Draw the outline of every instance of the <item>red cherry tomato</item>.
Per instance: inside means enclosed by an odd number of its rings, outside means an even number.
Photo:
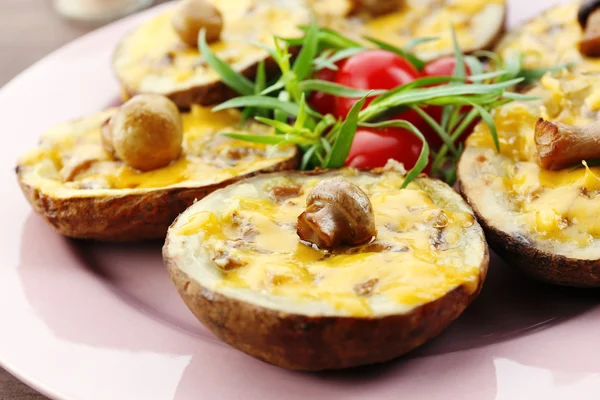
[[[403,163],[405,168],[408,170],[414,167],[419,157],[422,147],[422,142],[410,132],[400,128],[389,128],[379,129],[359,128],[356,132],[349,154],[344,165],[362,169],[368,169],[382,167],[387,163],[388,159],[393,159]]]
[[[328,94],[320,92],[312,92],[309,96],[307,100],[308,104],[315,110],[323,115],[328,114],[335,114],[335,96]],[[327,68],[325,68],[318,71],[316,75],[316,79],[332,82],[335,82],[337,75],[337,71]]]
[[[418,70],[408,61],[402,57],[394,53],[383,50],[366,50],[350,57],[343,62],[337,74],[336,82],[342,85],[358,89],[392,89],[417,79],[420,75]],[[336,114],[340,117],[345,117],[358,99],[354,98],[337,97],[336,102]],[[366,107],[375,97],[367,99],[364,107]]]
[[[422,71],[422,75],[427,76],[453,76],[453,73],[456,66],[456,58],[453,56],[446,56],[434,60],[426,64]],[[465,63],[465,71],[467,76],[472,75],[469,66]]]

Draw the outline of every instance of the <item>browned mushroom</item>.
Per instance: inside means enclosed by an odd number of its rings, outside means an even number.
[[[175,7],[172,21],[173,27],[179,36],[181,40],[191,47],[197,47],[199,32],[204,28],[206,32],[206,39],[207,43],[212,43],[219,40],[223,26],[223,17],[217,8],[210,2],[206,0],[181,0]]]
[[[386,1],[378,0],[354,0],[355,6],[357,9],[357,11],[363,10],[370,14],[374,16],[378,16],[396,11],[402,8],[405,0],[384,0]]]
[[[538,163],[543,168],[553,170],[557,170],[580,163],[583,160],[600,158],[600,122],[596,122],[583,126],[573,126],[564,124],[557,122],[554,123],[541,118],[536,122],[534,137],[538,154]]]
[[[579,45],[580,51],[584,55],[592,57],[596,57],[600,56],[600,0],[591,0],[583,3],[580,7],[578,14],[578,21],[584,31],[584,35]]]
[[[103,124],[101,130],[101,138],[104,148],[118,159],[130,166],[141,171],[148,171],[164,167],[179,157],[182,151],[183,131],[181,117],[177,106],[170,100],[164,96],[153,94],[143,94],[135,96],[120,107],[111,117],[108,123]]]
[[[348,245],[355,245],[367,242],[377,235],[372,205],[367,195],[357,186],[339,177],[319,182],[312,190],[307,197],[307,208],[298,218],[297,234],[303,240],[319,247],[329,249],[343,244]]]

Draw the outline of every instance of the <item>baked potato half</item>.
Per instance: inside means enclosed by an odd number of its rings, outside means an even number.
[[[381,362],[397,357],[421,345],[437,335],[462,313],[478,294],[485,279],[489,260],[488,249],[481,229],[468,206],[459,195],[444,183],[424,177],[419,178],[400,191],[405,175],[389,164],[386,168],[369,172],[350,169],[309,172],[285,172],[262,175],[242,181],[215,192],[196,203],[178,217],[169,230],[163,250],[163,257],[171,277],[185,303],[201,322],[224,342],[263,361],[288,369],[312,371],[338,369]],[[297,219],[315,193],[317,183],[321,188],[339,177],[357,186],[370,198],[377,234],[364,244],[354,246],[340,245],[324,250],[299,239]],[[352,214],[356,210],[347,204],[343,213]],[[337,195],[334,187],[321,200],[332,194]]]
[[[171,8],[159,14],[125,36],[118,45],[113,56],[113,68],[121,85],[124,97],[128,98],[141,93],[161,94],[168,97],[181,108],[187,108],[193,104],[210,105],[219,103],[237,94],[222,82],[220,77],[203,59],[197,47],[192,47],[183,42],[175,30],[172,22],[174,9]],[[269,56],[265,50],[247,41],[251,40],[272,46],[274,36],[290,38],[300,37],[304,34],[298,27],[310,22],[312,12],[303,0],[208,0],[222,15],[223,25],[219,40],[210,45],[215,55],[231,65],[233,69],[248,76],[254,76],[259,62],[268,60]],[[266,71],[278,71],[275,62],[266,62]]]
[[[584,32],[578,21],[578,14],[582,1],[571,1],[567,3],[558,5],[547,10],[506,35],[499,41],[495,51],[504,58],[516,53],[522,54],[524,67],[531,69],[551,68],[558,65],[571,64],[571,69],[582,73],[600,72],[600,59],[582,55],[579,48],[579,44],[583,37]]]
[[[414,38],[438,38],[431,41],[420,44],[412,50],[419,58],[429,60],[454,53],[451,30],[454,26],[458,42],[463,52],[470,53],[474,51],[493,48],[504,31],[506,15],[506,0],[410,0],[368,1],[347,0],[346,2],[361,4],[355,11],[346,16],[340,15],[339,10],[346,10],[347,7],[334,6],[340,1],[326,0],[312,0],[313,6],[317,12],[322,25],[344,33],[358,40],[362,37],[370,37],[403,48]],[[386,12],[376,13],[370,12],[370,8],[378,9],[383,7]]]
[[[417,55],[429,60],[453,52],[450,26],[455,27],[459,43],[466,52],[491,48],[503,31],[506,12],[505,0],[426,0],[360,2],[353,0],[217,0],[208,0],[218,9],[224,21],[219,40],[210,45],[213,52],[239,72],[249,77],[255,76],[258,62],[265,61],[267,74],[278,70],[264,49],[248,42],[252,40],[272,46],[274,37],[297,38],[304,35],[299,26],[307,24],[314,14],[322,26],[335,29],[368,45],[362,36],[368,36],[403,47],[412,39],[420,37],[438,37],[438,40],[420,44],[416,49]],[[169,9],[156,16],[123,38],[116,49],[113,59],[113,68],[120,83],[125,98],[142,93],[160,94],[168,97],[183,109],[193,104],[209,105],[219,103],[234,96],[235,92],[223,83],[220,77],[204,60],[197,47],[184,43],[173,27],[173,9]],[[386,4],[386,12],[381,14],[371,11]]]
[[[496,150],[486,124],[480,124],[466,142],[466,147],[458,165],[458,178],[461,191],[474,210],[486,232],[490,246],[510,264],[517,266],[534,278],[554,284],[578,287],[600,287],[600,229],[598,223],[600,212],[600,168],[596,167],[567,168],[560,170],[541,168],[534,134],[539,118],[576,127],[585,126],[598,120],[600,108],[600,75],[582,75],[564,72],[558,77],[545,76],[529,93],[540,98],[534,101],[516,101],[496,109],[493,114],[500,143],[500,153]]]
[[[117,110],[110,110],[56,126],[43,135],[37,147],[20,157],[16,170],[19,183],[27,199],[36,211],[61,234],[76,238],[110,241],[129,241],[164,238],[168,227],[176,217],[196,200],[217,189],[243,178],[261,172],[295,168],[298,153],[295,147],[283,146],[278,148],[228,139],[218,134],[224,130],[239,130],[240,113],[229,111],[212,113],[210,109],[194,106],[190,112],[182,114],[183,130],[183,156],[166,166],[143,173],[118,160],[102,145],[101,127]],[[270,132],[264,125],[250,124],[245,129],[261,134]]]

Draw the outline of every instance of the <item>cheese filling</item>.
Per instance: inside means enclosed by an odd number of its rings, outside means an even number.
[[[147,172],[141,172],[116,159],[103,148],[101,141],[101,124],[115,112],[111,110],[55,127],[43,136],[40,145],[22,156],[19,162],[20,168],[29,169],[27,182],[46,192],[51,192],[58,196],[88,195],[90,190],[101,191],[120,189],[131,190],[146,190],[179,186],[202,186],[218,183],[234,177],[273,166],[292,157],[296,150],[291,146],[274,147],[221,137],[220,132],[239,131],[240,116],[238,112],[226,111],[214,113],[208,108],[194,106],[191,111],[182,114],[184,135],[182,156],[168,166]],[[256,123],[243,128],[256,134],[271,134],[270,128]]]
[[[363,12],[359,12],[348,17],[337,15],[326,8],[319,16],[321,25],[337,30],[359,41],[364,37],[371,37],[403,49],[412,39],[430,37],[435,39],[418,45],[414,50],[419,57],[426,59],[432,59],[442,55],[451,54],[453,50],[451,30],[454,26],[459,46],[466,51],[478,49],[485,45],[492,40],[495,33],[494,26],[502,27],[504,0],[406,0],[397,11],[383,14],[375,17]],[[344,6],[338,9],[345,10]],[[327,0],[321,2],[327,4]]]
[[[581,165],[580,168],[555,171],[541,169],[536,162],[536,150],[534,140],[534,127],[538,117],[577,126],[585,125],[598,120],[600,108],[600,78],[596,76],[579,76],[565,73],[557,79],[546,75],[537,87],[531,91],[532,95],[540,96],[542,100],[526,102],[515,102],[499,108],[494,115],[501,148],[500,156],[496,155],[489,131],[485,124],[480,124],[468,140],[467,145],[481,150],[484,185],[504,195],[505,206],[511,213],[499,218],[508,230],[524,231],[528,237],[565,243],[572,243],[582,248],[588,246],[600,236],[600,168]]]
[[[578,45],[583,36],[583,32],[577,20],[577,14],[581,1],[571,1],[567,3],[556,6],[536,17],[512,33],[508,34],[498,45],[497,52],[503,57],[518,53],[524,56],[523,60],[524,66],[530,69],[547,68],[562,64],[574,64],[573,68],[581,72],[600,72],[600,63],[597,58],[583,57],[579,51]]]
[[[296,231],[297,218],[305,208],[306,197],[314,185],[326,177],[284,177],[260,180],[256,183],[228,187],[228,195],[219,197],[217,208],[199,203],[178,220],[171,234],[193,238],[222,277],[219,284],[221,288],[245,289],[271,297],[291,299],[295,302],[324,301],[337,312],[360,316],[370,316],[379,305],[389,303],[411,308],[437,299],[462,284],[470,294],[478,288],[483,250],[483,238],[469,210],[455,193],[445,187],[456,199],[449,200],[437,197],[435,190],[420,180],[410,184],[408,189],[399,190],[404,179],[399,173],[389,172],[382,175],[373,175],[352,170],[337,172],[360,187],[370,196],[374,211],[378,234],[372,242],[356,247],[343,247],[324,252],[299,241]]]
[[[268,57],[265,50],[249,42],[254,41],[273,47],[273,37],[292,38],[304,35],[299,27],[308,23],[312,17],[311,5],[321,26],[334,29],[363,42],[363,36],[369,36],[402,48],[413,38],[432,37],[437,39],[419,45],[416,49],[416,54],[428,60],[453,51],[451,28],[455,29],[459,45],[466,51],[477,49],[494,38],[485,36],[497,33],[490,26],[502,26],[504,0],[408,0],[398,11],[375,17],[360,13],[347,16],[353,1],[311,0],[211,0],[224,17],[224,27],[220,41],[210,45],[212,51],[237,71],[242,71]],[[121,80],[130,92],[155,93],[166,94],[196,86],[206,85],[221,80],[218,75],[205,61],[197,48],[191,48],[181,42],[171,24],[172,10],[167,10],[141,26],[123,41],[114,60],[116,70]]]
[[[169,10],[158,15],[135,30],[122,43],[114,60],[117,73],[126,85],[138,92],[159,93],[163,94],[197,85],[202,85],[221,80],[219,76],[203,59],[198,49],[189,47],[180,40],[171,23],[173,11]],[[253,41],[272,46],[274,36],[289,38],[302,36],[299,26],[307,24],[310,20],[310,9],[297,0],[211,0],[216,8],[221,12],[224,22],[221,40],[210,45],[212,51],[236,70],[241,71],[268,57],[267,51],[249,42]]]

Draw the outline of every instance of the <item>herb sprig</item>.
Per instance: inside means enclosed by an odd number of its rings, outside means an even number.
[[[304,28],[305,36],[299,39],[274,38],[274,46],[254,43],[268,52],[279,68],[279,77],[268,85],[266,81],[263,64],[259,65],[256,81],[252,82],[217,58],[206,43],[204,31],[199,34],[199,47],[206,61],[221,77],[224,83],[242,95],[215,106],[214,111],[235,108],[243,109],[244,118],[252,118],[274,128],[276,133],[270,136],[256,135],[240,132],[228,132],[223,135],[236,139],[273,145],[286,144],[297,144],[302,152],[301,169],[336,168],[344,165],[357,129],[361,127],[381,128],[386,127],[400,127],[410,132],[422,141],[423,145],[417,164],[406,174],[405,187],[426,168],[431,158],[432,174],[453,184],[456,175],[455,165],[463,149],[458,140],[472,123],[479,119],[486,123],[498,150],[500,145],[494,122],[490,112],[493,108],[517,99],[526,100],[530,97],[507,91],[512,87],[538,75],[541,71],[526,71],[522,69],[520,57],[502,61],[495,53],[483,52],[470,56],[462,55],[453,30],[453,36],[456,67],[452,77],[425,77],[388,91],[365,91],[313,78],[315,72],[325,68],[338,69],[335,63],[367,49],[364,45],[328,28],[319,28],[314,21]],[[358,99],[344,120],[330,114],[322,115],[307,104],[306,98],[312,91]],[[439,135],[443,143],[438,151],[432,152],[422,133],[408,121],[398,120],[386,121],[388,117],[410,109],[415,110]],[[378,48],[400,54],[421,70],[426,63],[408,50],[436,38],[416,39],[404,50],[372,38],[364,39]],[[441,122],[436,121],[427,114],[427,107],[443,107]],[[290,48],[302,46],[295,60]],[[375,98],[362,110],[368,96]],[[469,66],[472,75],[467,77],[465,64]]]

